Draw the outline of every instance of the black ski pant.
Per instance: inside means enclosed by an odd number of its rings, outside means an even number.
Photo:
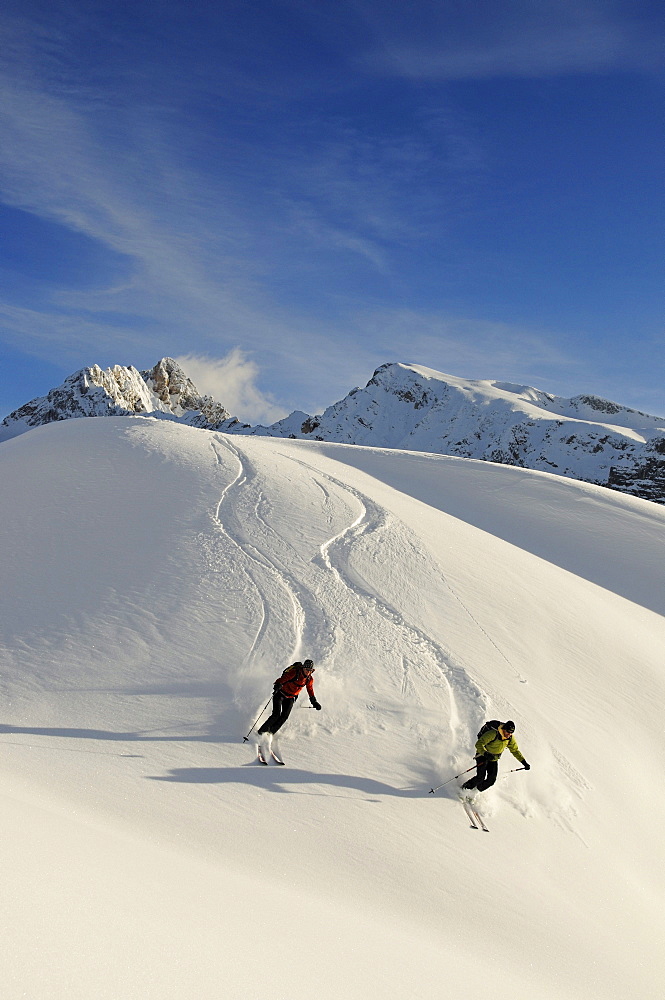
[[[484,757],[477,760],[477,772],[475,776],[465,783],[463,787],[470,789],[475,788],[479,791],[483,791],[492,786],[496,782],[498,771],[498,760],[490,759]]]
[[[258,734],[270,733],[274,734],[284,725],[288,718],[297,698],[290,698],[286,696],[280,691],[276,690],[273,696],[273,706],[272,713],[265,723],[257,730]]]

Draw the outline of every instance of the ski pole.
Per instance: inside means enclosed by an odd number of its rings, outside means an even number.
[[[430,794],[434,793],[440,788],[447,784],[451,781],[456,779],[476,768],[475,764],[467,770],[456,775],[449,779],[445,782],[440,785],[430,789]]]
[[[268,706],[270,704],[271,698],[269,698],[264,707],[250,729],[247,735],[243,737],[243,742],[247,742],[249,737],[249,736],[261,717],[261,716]]]

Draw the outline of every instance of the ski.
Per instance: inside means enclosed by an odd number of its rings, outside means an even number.
[[[474,805],[470,797],[464,796],[462,799],[463,806],[473,829],[480,829],[484,832],[489,832],[489,829],[486,825],[482,817]]]
[[[469,806],[474,818],[479,825],[483,832],[489,832],[489,830],[480,814],[473,804],[469,801]]]
[[[260,745],[257,749],[258,760],[260,764],[267,766],[268,762],[265,758],[263,750]]]
[[[271,748],[270,752],[272,758],[276,764],[281,765],[285,765],[285,761],[280,758],[275,751]]]
[[[470,805],[466,799],[463,799],[462,802],[465,812],[469,820],[472,829],[479,829],[475,821]]]

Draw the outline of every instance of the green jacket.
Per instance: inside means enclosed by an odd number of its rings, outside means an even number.
[[[498,760],[505,749],[508,748],[515,758],[523,764],[525,760],[519,749],[518,745],[513,735],[507,740],[502,739],[498,731],[494,729],[490,729],[481,736],[476,742],[475,747],[477,755],[489,755],[493,760]]]

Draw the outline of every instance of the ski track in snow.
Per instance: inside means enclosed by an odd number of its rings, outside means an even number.
[[[406,620],[403,614],[350,567],[349,558],[359,540],[364,536],[385,534],[397,539],[403,548],[413,548],[421,558],[427,558],[409,529],[383,508],[361,492],[299,460],[284,456],[306,469],[313,478],[324,477],[329,484],[353,497],[359,503],[360,513],[354,521],[321,545],[318,562],[339,581],[351,596],[374,608],[391,634],[388,643],[408,651],[397,658],[394,668],[398,677],[400,693],[405,698],[415,692],[411,674],[416,669],[428,684],[437,679],[424,666],[423,661],[435,665],[435,672],[444,680],[449,702],[449,715],[451,762],[468,745],[469,733],[473,731],[477,719],[486,712],[485,698],[464,667],[455,663],[452,655],[415,624]]]
[[[258,601],[259,613],[259,623],[251,643],[248,659],[252,658],[267,631],[270,616],[269,605],[251,573],[251,565],[238,565],[236,558],[234,568],[236,573],[242,572],[244,579],[247,580]],[[244,469],[241,461],[232,448],[228,448],[238,462],[238,471],[234,479],[224,489],[212,517],[212,521],[216,528],[239,554],[243,554],[241,548],[224,525],[220,517],[220,510],[227,497],[235,490],[241,488],[245,481]],[[206,546],[206,553],[209,565],[214,572],[220,572],[217,562],[224,568],[224,560],[211,554],[207,538],[200,537],[201,543]],[[223,465],[220,455],[215,446],[215,442],[210,442],[218,465]]]
[[[378,668],[394,675],[400,699],[407,701],[433,688],[445,689],[443,716],[436,719],[434,738],[440,742],[442,725],[450,727],[447,741],[450,763],[468,746],[469,734],[485,711],[483,694],[453,657],[421,629],[407,620],[388,599],[359,578],[349,565],[349,556],[362,538],[389,536],[397,548],[414,550],[416,544],[406,526],[358,491],[285,454],[280,457],[307,469],[308,477],[319,491],[318,510],[322,528],[330,529],[343,514],[347,520],[334,534],[326,535],[307,561],[291,548],[286,551],[284,539],[270,524],[271,504],[249,459],[240,449],[221,437],[212,444],[218,462],[222,464],[218,446],[231,453],[239,465],[234,480],[224,488],[213,516],[214,524],[232,544],[255,591],[261,608],[261,620],[246,656],[246,662],[269,660],[278,669],[289,658],[310,655],[334,675],[336,659],[345,656],[345,620],[357,628],[358,617],[372,613],[369,642],[380,650]],[[291,620],[289,644],[285,644],[274,609],[276,604],[283,609],[278,617]],[[356,517],[349,518],[349,507],[358,509]],[[337,717],[333,729],[342,724]],[[275,600],[281,590],[282,601]]]
[[[237,460],[239,468],[236,478],[224,489],[213,516],[214,523],[237,550],[237,554],[245,559],[244,569],[258,596],[262,610],[261,620],[246,657],[247,661],[268,657],[270,648],[275,644],[271,634],[273,629],[282,628],[285,622],[290,622],[291,637],[287,648],[292,651],[298,648],[301,642],[304,618],[304,613],[295,589],[291,586],[287,576],[280,568],[246,538],[240,516],[249,507],[255,518],[259,520],[258,508],[262,498],[260,492],[257,498],[251,486],[252,471],[236,449],[225,440],[217,438],[212,444],[217,460],[221,465],[221,459],[215,445],[222,444]],[[269,609],[276,604],[283,607],[283,614],[276,616]],[[229,516],[225,522],[222,517],[222,506],[229,508]],[[288,601],[280,600],[280,590]],[[263,654],[264,644],[267,648]]]
[[[235,445],[220,437],[212,445],[218,463],[223,464],[218,445],[233,456],[239,466],[234,480],[225,487],[212,517],[216,527],[234,548],[236,570],[240,561],[256,595],[261,617],[246,655],[246,666],[270,664],[276,675],[289,661],[309,655],[325,670],[327,681],[348,679],[348,668],[356,651],[348,649],[348,630],[362,631],[358,620],[366,619],[367,645],[376,657],[378,670],[392,677],[396,702],[430,704],[438,691],[436,716],[413,733],[414,745],[425,744],[438,762],[432,766],[440,769],[445,756],[445,765],[457,770],[462,760],[467,760],[480,720],[488,715],[490,701],[498,708],[499,695],[492,698],[475,683],[469,670],[423,628],[407,618],[385,594],[371,584],[371,557],[362,562],[361,546],[370,556],[387,548],[392,558],[431,561],[410,529],[394,515],[355,488],[291,455],[279,453],[281,458],[308,471],[302,486],[316,491],[312,519],[323,540],[307,554],[290,545],[270,523],[280,499],[267,497],[261,480],[248,457]],[[362,731],[352,707],[330,712],[316,723],[331,732],[342,729]],[[440,571],[435,566],[432,571],[508,665],[512,665]],[[572,822],[577,812],[571,799],[544,808],[555,822],[574,832]],[[398,708],[372,703],[371,692],[364,692],[380,730],[382,713]],[[571,766],[559,752],[554,754],[557,769],[571,779]],[[574,787],[580,796],[588,787],[582,776],[576,776]],[[528,807],[509,793],[514,808],[523,813]],[[353,704],[358,695],[348,690],[342,701]],[[292,716],[285,733],[295,724]]]
[[[291,651],[282,655],[296,657],[309,655],[310,649],[316,649],[318,658],[322,659],[328,654],[333,627],[315,596],[287,567],[294,556],[293,550],[285,548],[285,542],[269,523],[270,502],[264,491],[249,459],[245,456],[241,457],[236,448],[228,445],[242,464],[244,475],[238,486],[244,489],[246,495],[240,497],[233,514],[236,521],[236,532],[232,539],[254,563],[274,576],[289,596],[293,606],[294,634]],[[216,519],[221,523],[219,502]]]
[[[454,598],[460,605],[479,631],[485,636],[488,641],[515,674],[520,683],[527,683],[527,679],[517,670],[514,665],[484,627],[473,614],[456,592],[448,580],[444,576],[443,581],[449,591]]]

